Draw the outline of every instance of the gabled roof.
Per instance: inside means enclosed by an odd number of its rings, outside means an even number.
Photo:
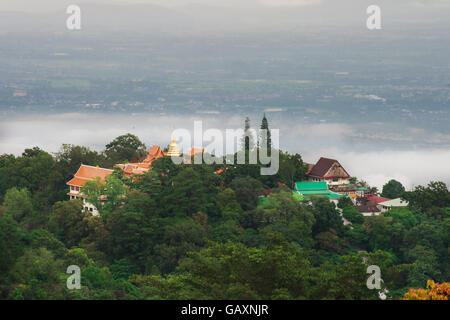
[[[376,195],[371,195],[367,197],[367,199],[369,204],[376,204],[383,203],[390,200],[391,199],[375,196]]]
[[[159,158],[165,156],[165,154],[162,150],[160,146],[159,146],[156,145],[151,147],[145,158],[142,162],[145,163],[150,163]]]
[[[98,177],[103,181],[109,175],[113,173],[113,170],[81,164],[80,168],[78,170],[75,174],[73,179],[66,183],[68,185],[79,186],[83,186],[87,181],[92,180],[93,180]]]
[[[103,180],[109,175],[113,173],[113,171],[114,170],[97,167],[82,164],[74,176],[78,178],[93,179],[97,177],[99,177]]]
[[[156,145],[151,147],[148,153],[151,156],[156,156],[160,153],[162,153],[162,150],[160,146],[159,146]]]
[[[350,178],[350,176],[337,160],[333,159],[325,158],[321,157],[315,165],[307,171],[306,175],[317,178]]]
[[[403,200],[400,198],[396,198],[391,200],[382,202],[381,205],[387,207],[406,207],[408,204],[408,202]]]

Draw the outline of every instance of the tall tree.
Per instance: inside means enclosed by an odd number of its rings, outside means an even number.
[[[261,133],[260,138],[258,142],[258,146],[261,148],[267,148],[268,150],[268,155],[270,155],[271,147],[272,147],[271,138],[271,133],[269,128],[268,121],[265,115],[266,114],[264,114],[260,128],[262,132]]]
[[[245,121],[244,130],[244,134],[241,141],[241,146],[244,151],[248,152],[254,149],[254,138],[251,130],[250,129],[250,121],[249,117],[246,117]]]
[[[433,208],[439,208],[450,207],[450,192],[444,182],[431,181],[427,187],[421,186],[417,186],[414,191],[405,192],[404,197],[408,201],[410,206],[420,209],[421,211],[431,215],[436,212]],[[439,213],[439,209],[437,212]]]
[[[258,198],[264,191],[263,186],[261,182],[248,176],[246,177],[237,177],[230,183],[230,187],[235,191],[236,198],[243,210],[251,210],[256,208],[258,202]]]
[[[339,213],[336,209],[334,203],[323,197],[319,197],[312,200],[314,210],[312,211],[314,215],[315,219],[315,223],[313,227],[313,234],[314,236],[322,232],[329,231],[330,229],[334,229],[338,235],[341,235],[343,231],[343,223],[342,218]]]
[[[113,141],[106,145],[105,153],[111,163],[110,165],[120,162],[125,161],[132,161],[137,160],[142,157],[146,154],[146,147],[144,143],[142,143],[138,137],[132,134],[128,133],[129,134],[122,135],[114,139]]]
[[[9,215],[0,216],[0,274],[2,274],[2,277],[0,277],[0,284],[6,279],[5,274],[6,276],[8,270],[11,268],[15,261],[22,253],[24,248],[24,244],[23,242],[25,234],[19,227],[18,223]]]
[[[127,192],[127,188],[120,179],[112,175],[110,175],[105,178],[105,182],[100,181],[100,179],[98,176],[95,180],[87,181],[82,188],[81,192],[88,197],[85,200],[95,206],[102,216],[106,218],[108,214],[112,212],[120,203]],[[105,200],[100,199],[104,196],[107,199]]]
[[[26,217],[31,215],[33,211],[33,207],[31,199],[31,195],[29,191],[25,188],[19,188],[13,187],[6,192],[4,202],[3,204],[5,213],[15,219],[19,223],[23,221]]]
[[[296,182],[305,180],[305,174],[307,170],[307,165],[305,165],[300,155],[298,154],[293,155],[283,152],[279,152],[280,161],[280,165],[278,174],[279,182],[285,183],[289,188],[294,188],[295,181]]]
[[[173,212],[182,216],[186,215],[191,216],[198,211],[209,214],[215,213],[215,206],[217,190],[219,179],[210,168],[205,165],[195,165],[192,167],[188,167],[182,170],[174,177],[172,190],[167,193],[164,199],[165,203],[165,208],[167,208],[167,213]],[[199,170],[202,168],[206,170]]]
[[[106,166],[104,155],[83,146],[79,146],[68,144],[63,144],[60,149],[60,151],[55,154],[57,164],[60,171],[63,175],[65,180],[69,179],[73,174],[77,171],[81,164],[85,164],[95,166],[97,165],[102,166]]]
[[[49,220],[49,230],[54,234],[64,243],[69,247],[75,246],[79,245],[81,239],[87,235],[87,222],[86,218],[88,213],[82,210],[83,208],[82,200],[76,199],[78,200],[70,200],[57,202],[53,207]]]
[[[405,191],[405,188],[399,181],[392,179],[390,181],[383,186],[381,196],[384,197],[392,199],[398,198],[402,196]]]

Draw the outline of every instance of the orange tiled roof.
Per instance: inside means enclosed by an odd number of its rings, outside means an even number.
[[[74,178],[67,182],[66,184],[72,186],[77,186],[82,187],[88,181],[90,180],[86,179],[83,179],[75,177]]]
[[[89,180],[94,179],[97,177],[99,177],[103,180],[109,175],[113,173],[113,171],[114,170],[97,167],[85,165],[82,164],[79,169],[75,174],[74,177],[89,179]]]
[[[148,171],[150,167],[150,163],[131,163],[127,164],[116,164],[115,167],[117,167],[123,170],[124,171],[124,175],[125,177],[129,177],[133,174],[142,174]]]
[[[150,169],[150,164],[148,163],[138,163],[136,164],[138,168],[145,169]]]
[[[74,176],[70,181],[66,183],[67,185],[80,186],[80,187],[84,185],[87,181],[92,180],[93,180],[98,177],[103,181],[109,175],[113,173],[113,170],[85,165],[82,164]]]
[[[147,154],[145,158],[142,162],[145,163],[150,163],[159,158],[165,156],[165,154],[162,150],[160,146],[152,146]]]

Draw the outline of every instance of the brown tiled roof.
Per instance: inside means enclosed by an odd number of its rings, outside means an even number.
[[[319,178],[350,178],[350,177],[343,167],[341,166],[337,160],[333,159],[325,158],[321,157],[315,165],[309,170],[308,169],[307,175]],[[325,176],[330,169],[336,162],[342,169],[345,173],[344,175],[336,176]]]

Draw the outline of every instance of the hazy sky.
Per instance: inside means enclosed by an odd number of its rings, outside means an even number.
[[[270,7],[297,7],[314,5],[321,6],[327,6],[333,2],[338,2],[337,0],[41,0],[37,1],[23,0],[0,0],[0,11],[20,11],[35,12],[56,11],[61,7],[71,4],[99,3],[114,4],[153,4],[170,7],[191,4],[200,4],[213,6],[242,7],[253,7],[259,5]],[[435,7],[450,7],[450,0],[393,0],[368,1],[374,4],[381,4],[391,2],[398,4],[406,4],[410,6]],[[361,3],[361,0],[339,0],[339,2],[354,4]]]

